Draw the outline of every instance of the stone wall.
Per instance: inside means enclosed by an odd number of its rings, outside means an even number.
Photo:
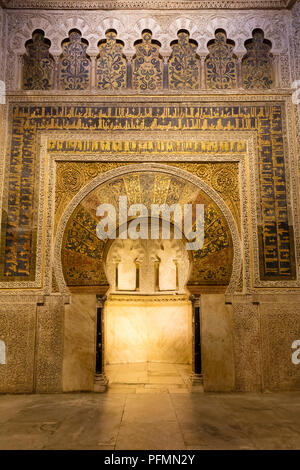
[[[0,338],[6,345],[6,363],[0,365],[0,392],[7,393],[57,392],[62,390],[63,341],[64,321],[63,317],[64,307],[64,299],[61,295],[45,297],[37,295],[2,295],[0,302]]]
[[[300,366],[292,363],[292,343],[300,337],[300,323],[299,319],[300,309],[299,294],[290,295],[278,294],[271,294],[259,295],[245,296],[236,295],[231,299],[233,311],[233,330],[235,373],[235,389],[239,391],[263,391],[286,390],[300,390]]]
[[[33,392],[34,388],[35,348],[36,322],[36,314],[37,308],[36,304],[32,301],[22,303],[18,298],[11,299],[7,298],[5,301],[0,303],[0,339],[5,342],[6,350],[6,363],[0,365],[0,393],[26,393]]]
[[[172,296],[158,296],[154,299],[144,297],[124,296],[113,296],[107,300],[105,307],[105,360],[108,364],[138,362],[159,362],[188,364],[192,362],[192,312],[191,304],[187,298],[182,297],[172,298]]]
[[[300,390],[300,365],[292,364],[291,357],[294,350],[291,347],[293,342],[300,339],[300,295],[291,296],[288,300],[284,295],[277,295],[273,296],[262,296],[259,306],[261,322],[261,342],[263,377],[263,390]]]
[[[235,389],[234,365],[233,344],[232,307],[225,304],[225,296],[221,294],[203,294],[201,297],[201,305],[200,309],[201,313],[201,338],[202,364],[204,384],[204,390],[217,392],[224,391],[231,391]]]
[[[64,339],[63,379],[63,391],[67,392],[74,391],[92,391],[94,386],[95,364],[96,357],[95,353],[96,341],[96,295],[90,294],[73,294],[71,298],[70,304],[65,306]]]

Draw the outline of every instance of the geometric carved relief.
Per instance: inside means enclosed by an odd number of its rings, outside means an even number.
[[[58,222],[67,205],[77,192],[93,179],[101,174],[119,167],[127,163],[109,162],[58,162],[57,165],[56,184],[55,191],[55,231]]]
[[[237,57],[234,55],[233,50],[235,45],[234,41],[227,39],[226,32],[220,28],[215,31],[215,39],[209,41],[207,46],[209,53],[205,61],[206,82],[207,88],[214,89],[222,89],[237,88]]]
[[[294,389],[300,390],[300,366],[292,363],[292,344],[296,339],[300,339],[300,302],[299,295],[295,296],[291,295],[287,300],[283,295],[275,299],[260,303],[259,307],[261,318],[261,329],[263,353],[264,380],[266,390]]]
[[[18,392],[29,393],[33,392],[34,356],[36,313],[36,305],[33,303],[19,303],[6,301],[0,305],[0,333],[6,345],[6,363],[0,366],[0,393],[14,393]]]
[[[54,66],[55,68],[54,60],[49,51],[51,44],[50,40],[44,37],[44,32],[40,30],[35,30],[32,35],[32,39],[28,40],[25,45],[27,53],[23,55],[23,89],[28,90],[48,90],[53,88],[54,82]]]
[[[270,51],[272,46],[271,42],[265,39],[263,31],[259,29],[256,29],[252,31],[253,38],[245,41],[245,48],[247,49],[247,53],[242,60],[242,65],[243,87],[246,89],[251,89],[255,88],[259,89],[270,89],[273,83],[273,57]]]
[[[157,41],[152,39],[152,32],[149,30],[143,30],[142,35],[142,39],[135,42],[134,45],[136,53],[132,60],[132,88],[136,90],[145,91],[153,91],[163,89],[163,60],[160,55],[159,51],[161,44]]]
[[[59,85],[62,90],[84,90],[89,88],[90,82],[90,60],[86,52],[89,43],[86,40],[82,39],[80,31],[74,29],[69,31],[69,38],[63,41],[62,46],[63,51],[59,61]]]
[[[102,40],[98,43],[99,53],[97,60],[96,71],[97,69],[97,85],[98,89],[106,90],[110,90],[126,88],[127,84],[127,61],[122,52],[124,45],[122,41],[116,39],[118,33],[114,30],[107,30],[105,34],[107,39]]]
[[[261,361],[260,338],[260,323],[258,306],[250,302],[234,302],[232,306],[233,310],[233,330],[234,346],[235,368],[235,390],[244,392],[257,391],[261,391]]]
[[[197,176],[204,181],[216,191],[223,199],[233,215],[240,231],[241,218],[240,209],[240,198],[238,180],[239,167],[237,163],[179,163],[173,162],[172,165],[183,169]]]
[[[55,196],[55,230],[61,216],[66,207],[77,192],[93,179],[99,175],[116,168],[129,164],[125,162],[82,162],[57,162],[57,166]],[[239,186],[237,185],[239,168],[238,163],[182,163],[172,162],[171,165],[185,170],[197,176],[211,186],[223,199],[233,215],[237,224],[239,229],[241,224],[240,203]],[[72,149],[72,153],[77,152],[73,142],[49,141],[49,151],[53,152],[62,149],[61,144],[64,143],[65,147]],[[105,150],[109,151],[120,152],[119,144],[114,148],[108,145],[109,141],[102,141],[102,152]],[[202,143],[202,152],[212,152],[216,150],[214,146],[212,150],[208,145],[204,148]],[[170,153],[175,151],[175,145],[178,150],[179,142],[174,142],[174,146],[169,146]],[[226,154],[233,154],[237,153],[237,148],[226,150]],[[138,141],[132,141],[132,148],[135,152],[139,143]],[[163,141],[158,142],[160,151]],[[197,142],[195,142],[195,155],[197,152]],[[82,143],[87,152],[87,141],[86,144]],[[97,149],[96,142],[93,142],[95,148]]]
[[[196,53],[197,46],[197,42],[189,39],[189,33],[185,30],[179,30],[177,34],[178,39],[172,42],[171,46],[173,50],[168,62],[168,79],[169,89],[199,89],[200,85],[200,60]]]

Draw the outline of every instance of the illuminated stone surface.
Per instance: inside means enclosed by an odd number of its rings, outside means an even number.
[[[174,392],[156,392],[140,394],[124,389],[117,392],[109,392],[105,395],[93,394],[62,394],[35,396],[0,396],[0,449],[105,449],[109,450],[160,449],[300,449],[300,393],[293,393],[293,401],[290,394],[284,393],[260,395],[254,394],[185,394]]]

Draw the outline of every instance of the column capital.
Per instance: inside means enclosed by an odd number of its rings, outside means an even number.
[[[99,308],[103,308],[104,306],[105,300],[106,302],[107,296],[105,295],[101,295],[101,294],[96,296],[97,303],[97,307]]]
[[[190,299],[192,303],[194,308],[199,307],[200,307],[200,294],[192,294],[190,297]]]

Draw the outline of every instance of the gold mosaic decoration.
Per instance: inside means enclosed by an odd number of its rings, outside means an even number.
[[[142,33],[142,39],[135,42],[136,54],[132,61],[132,88],[136,90],[145,91],[153,91],[163,89],[163,60],[159,54],[160,43],[158,41],[152,40],[152,33],[148,30],[144,30]]]
[[[234,46],[234,42],[227,39],[225,31],[220,29],[215,32],[215,39],[208,43],[209,54],[205,61],[205,66],[206,82],[207,88],[214,89],[222,89],[237,88],[237,59],[233,52]]]
[[[81,148],[101,147],[105,131],[112,131],[116,140],[121,140],[120,131],[136,132],[137,141],[141,135],[147,138],[147,131],[160,131],[164,137],[168,131],[178,132],[178,137],[182,135],[186,143],[179,142],[179,149],[189,145],[189,131],[228,132],[237,136],[240,130],[242,139],[244,131],[255,132],[257,137],[257,153],[259,176],[256,182],[259,211],[258,228],[260,271],[260,279],[270,281],[287,281],[295,279],[296,273],[294,239],[294,227],[289,225],[288,208],[285,168],[286,162],[284,144],[285,122],[285,107],[280,103],[271,101],[266,104],[260,102],[199,104],[195,105],[142,104],[115,105],[107,104],[97,105],[49,104],[45,105],[27,104],[14,104],[11,113],[11,138],[6,177],[8,192],[4,194],[0,262],[1,271],[0,278],[5,282],[27,282],[35,280],[37,255],[37,224],[36,197],[40,190],[36,176],[39,167],[38,156],[39,133],[49,130],[59,132],[90,131],[94,136],[97,132],[99,136],[96,144],[86,143],[80,144]],[[164,142],[166,161],[171,161],[171,153],[178,142]],[[145,148],[149,147],[150,152],[158,152],[158,144],[145,141]],[[76,186],[82,175],[73,176],[69,174],[71,185]],[[55,152],[71,154],[63,150],[64,144],[59,143]],[[198,143],[191,143],[191,152],[202,146]],[[220,182],[216,180],[213,184],[221,190]],[[121,157],[122,162],[126,162],[126,151]],[[143,144],[139,142],[137,146],[140,152]],[[122,143],[130,149],[131,143]],[[212,144],[210,152],[214,152]],[[149,134],[148,141],[152,140]]]
[[[98,89],[105,90],[125,89],[127,85],[127,61],[122,51],[123,51],[124,43],[117,39],[117,34],[115,30],[108,30],[106,33],[106,39],[99,42],[98,46],[99,50],[99,55],[96,62],[97,84]]]
[[[89,182],[99,175],[124,165],[124,163],[110,162],[112,163],[100,162],[87,163],[83,162],[58,162],[57,165],[56,188],[55,195],[55,229],[60,218],[68,204],[77,192]]]
[[[96,208],[103,203],[114,204],[118,218],[118,199],[120,195],[127,196],[129,205],[137,203],[144,204],[149,210],[152,203],[161,204],[204,204],[205,212],[205,240],[203,248],[193,253],[193,267],[189,285],[228,285],[230,280],[233,260],[233,250],[230,230],[222,212],[210,198],[196,186],[177,176],[164,174],[158,171],[125,174],[100,185],[86,196],[75,210],[69,220],[65,231],[62,252],[62,261],[64,276],[68,286],[102,286],[107,284],[104,268],[104,261],[103,257],[106,242],[98,239],[96,235],[96,227],[99,221],[96,215]]]
[[[59,61],[59,78],[60,88],[64,90],[84,90],[89,88],[90,84],[90,60],[86,52],[88,45],[87,41],[82,39],[81,34],[78,30],[71,30],[69,33],[69,38],[63,42],[62,47],[63,51]]]
[[[264,32],[258,29],[253,31],[253,38],[245,42],[245,46],[247,50],[247,54],[242,58],[242,65],[243,87],[247,89],[251,89],[255,88],[260,89],[270,89],[273,83],[273,57],[270,51],[272,46],[270,42],[264,39]]]
[[[23,57],[23,88],[26,90],[48,90],[53,88],[54,80],[55,61],[49,51],[51,43],[48,39],[46,39],[43,31],[37,30],[33,34],[31,40],[27,41],[26,45],[25,45],[27,53]]]
[[[238,182],[239,180],[239,167],[237,163],[172,163],[171,165],[181,168],[197,176],[204,181],[216,191],[225,202],[231,211],[240,230],[241,227],[240,210],[240,199]]]
[[[189,39],[189,32],[182,30],[178,32],[178,40],[171,42],[172,54],[168,62],[168,81],[169,89],[199,89],[200,85],[200,59],[196,53],[197,47],[197,42]]]

